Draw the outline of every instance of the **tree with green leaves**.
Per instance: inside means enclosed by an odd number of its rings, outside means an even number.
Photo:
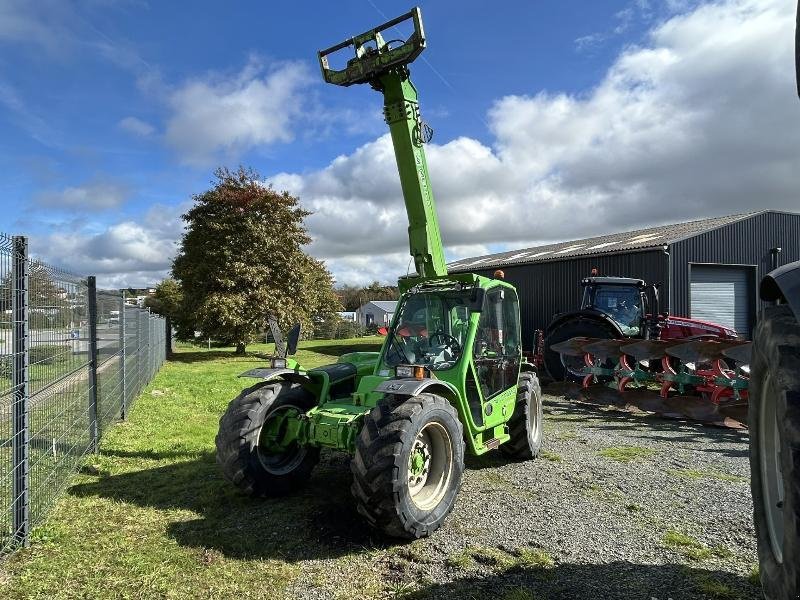
[[[171,326],[176,329],[178,338],[183,339],[192,339],[194,330],[190,322],[183,318],[182,308],[183,298],[183,292],[180,283],[173,278],[166,278],[156,285],[154,294],[146,298],[144,302],[145,307],[149,307],[151,311],[162,316],[169,318]]]
[[[31,328],[40,329],[50,327],[69,327],[75,319],[86,314],[86,297],[81,288],[79,298],[74,298],[76,290],[70,292],[70,288],[79,288],[75,284],[58,280],[58,273],[40,260],[34,258],[29,260],[28,269],[28,297]],[[0,311],[10,311],[13,305],[12,296],[12,274],[9,270],[0,281]]]
[[[279,192],[263,184],[255,170],[240,168],[234,173],[225,168],[217,169],[212,189],[193,197],[194,205],[182,217],[186,224],[179,251],[173,263],[172,273],[182,289],[181,316],[204,336],[235,345],[237,353],[244,353],[246,347],[266,328],[269,315],[274,315],[282,327],[287,328],[299,320],[307,330],[330,313],[341,308],[333,290],[333,280],[323,263],[305,253],[302,247],[311,241],[303,222],[310,213],[299,206],[299,199],[286,192]]]
[[[355,311],[364,304],[369,301],[378,300],[399,300],[399,291],[396,286],[386,285],[382,285],[378,281],[374,281],[368,286],[363,287],[350,285],[344,285],[337,288],[336,292],[346,311]]]

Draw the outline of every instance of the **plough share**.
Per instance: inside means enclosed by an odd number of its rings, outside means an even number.
[[[736,428],[745,427],[747,409],[750,353],[751,343],[745,340],[704,338],[698,339],[645,339],[641,340],[577,337],[550,346],[552,350],[562,355],[565,364],[574,363],[574,358],[583,358],[583,367],[571,367],[572,374],[581,378],[580,399],[589,402],[636,408],[669,417],[684,418]],[[609,389],[615,390],[618,394],[608,393]]]

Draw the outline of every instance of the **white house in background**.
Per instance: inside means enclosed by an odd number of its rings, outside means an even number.
[[[337,313],[343,321],[354,322],[356,321],[356,311],[341,311]]]
[[[369,301],[360,307],[356,312],[356,322],[360,325],[365,327],[370,325],[385,326],[390,324],[397,306],[397,301]]]

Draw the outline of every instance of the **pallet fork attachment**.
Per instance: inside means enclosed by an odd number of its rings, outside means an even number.
[[[419,7],[414,9],[375,28],[346,40],[329,48],[318,52],[319,61],[324,80],[329,83],[344,86],[374,82],[382,75],[395,68],[401,67],[413,62],[425,48],[425,39]],[[409,20],[413,20],[414,32],[402,44],[393,48],[391,46],[392,40],[385,42],[381,32]],[[355,57],[350,59],[344,69],[338,70],[330,68],[328,56],[351,46],[355,49]]]

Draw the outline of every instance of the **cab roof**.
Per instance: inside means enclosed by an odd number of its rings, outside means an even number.
[[[598,276],[584,278],[581,282],[582,286],[595,285],[609,285],[632,286],[640,288],[646,288],[645,280],[633,278],[620,277]]]

